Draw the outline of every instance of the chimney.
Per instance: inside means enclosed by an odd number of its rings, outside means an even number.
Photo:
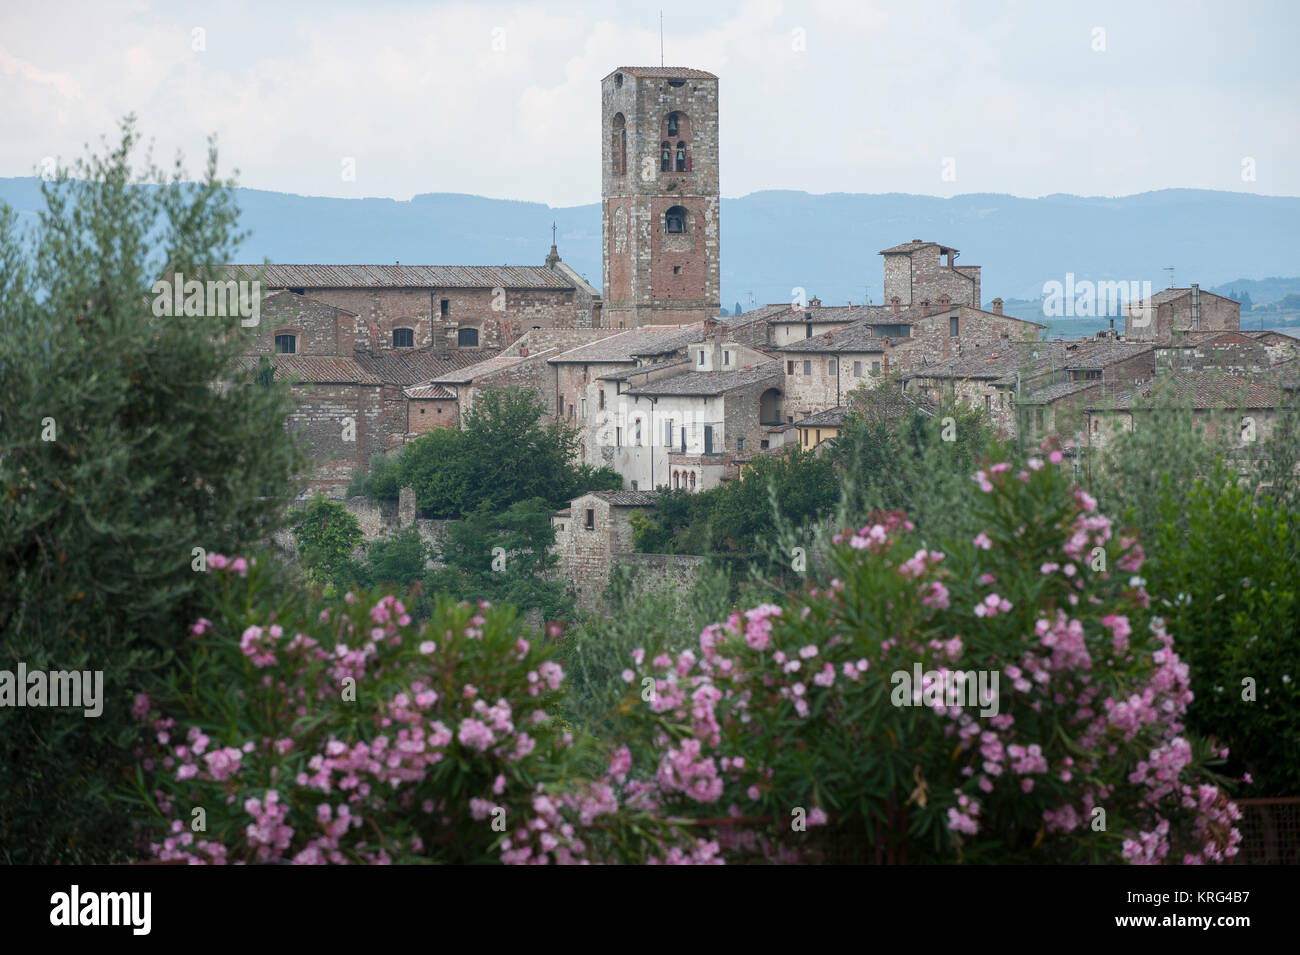
[[[912,241],[912,244],[921,244],[922,240],[918,238],[914,238]]]
[[[893,296],[890,301],[891,313],[897,314],[900,310],[900,296]]]
[[[941,310],[947,310],[951,305],[951,299],[949,295],[943,293],[938,300],[938,304]]]
[[[1200,330],[1200,319],[1201,309],[1199,285],[1194,282],[1191,286],[1191,326],[1192,330],[1196,331]]]
[[[815,297],[808,301],[808,305],[811,307],[818,308],[821,306],[821,302],[819,298]]]
[[[927,298],[920,303],[921,314],[924,317],[931,315],[931,304]]]
[[[992,310],[994,314],[1001,315],[1003,314],[1003,301],[1000,297],[992,299]]]

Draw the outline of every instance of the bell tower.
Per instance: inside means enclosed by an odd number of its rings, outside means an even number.
[[[602,205],[603,295],[606,324],[612,327],[686,323],[717,317],[720,310],[719,250],[718,77],[705,71],[678,67],[621,67],[602,79]]]

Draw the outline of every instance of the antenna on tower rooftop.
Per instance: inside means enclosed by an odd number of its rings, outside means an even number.
[[[660,20],[661,59],[661,69],[664,65],[664,52],[663,29],[663,14],[661,9],[659,16]]]

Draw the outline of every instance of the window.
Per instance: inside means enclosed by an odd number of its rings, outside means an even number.
[[[696,484],[696,477],[695,472],[691,471],[689,475],[689,490],[694,492]]]
[[[605,407],[605,393],[602,387],[598,389],[598,406],[599,410],[603,410]]]
[[[665,423],[664,446],[671,448],[672,444],[673,424],[673,420],[669,419]]]
[[[586,396],[581,399],[581,414],[583,419],[586,420],[588,416],[587,400]]]
[[[585,527],[589,530],[594,529],[594,509],[589,508],[585,510]]]
[[[878,374],[880,371],[880,361],[872,362],[871,370],[872,374]]]
[[[681,273],[681,266],[673,266],[673,274],[677,275]]]
[[[991,412],[991,396],[986,394],[984,397],[985,408],[986,412]]]
[[[862,377],[862,361],[855,361],[853,364],[853,373],[854,377]]]
[[[414,333],[412,329],[406,328],[398,328],[393,330],[393,347],[414,347]]]
[[[568,410],[568,415],[571,420],[575,417],[576,407],[574,404],[570,403]]]
[[[803,374],[806,376],[811,375],[811,360],[804,360],[803,365]]]
[[[684,142],[678,142],[676,152],[676,172],[683,172],[687,171],[687,162],[685,144]]]
[[[680,476],[680,472],[674,471],[672,475],[673,489],[680,489],[681,485]]]
[[[616,446],[621,447],[622,445],[622,431],[621,427],[616,427]]]
[[[621,175],[626,173],[626,129],[625,118],[622,113],[617,113],[614,118],[612,126],[612,157],[613,171],[615,175]]]
[[[670,137],[677,137],[679,134],[679,122],[680,118],[678,113],[674,112],[669,115],[668,120],[667,132]]]
[[[838,374],[838,361],[833,359],[828,362],[828,374],[834,376]]]
[[[477,329],[473,328],[459,328],[457,332],[458,345],[461,347],[477,347],[479,343],[479,334]]]
[[[702,367],[705,363],[705,353],[702,349],[698,353],[698,365]]]
[[[445,317],[449,316],[449,310],[450,302],[447,298],[440,300],[440,316]]]
[[[731,355],[730,351],[723,351],[723,362],[724,366],[730,365],[730,359]]]
[[[821,441],[821,429],[816,429],[814,446],[820,445]]]
[[[680,206],[674,206],[667,210],[665,214],[665,231],[670,234],[684,234],[686,231],[686,224],[687,214],[685,208]]]
[[[744,452],[744,438],[739,436],[736,440],[737,444],[737,450]]]
[[[812,327],[811,323],[805,324],[805,338],[812,338]]]
[[[957,337],[959,333],[959,318],[956,316],[950,318],[950,337]]]
[[[639,490],[639,485],[637,480],[631,480],[631,490]]]
[[[641,444],[642,433],[641,432],[641,426],[642,422],[640,418],[636,418],[635,421],[635,445],[639,447]]]
[[[564,413],[564,398],[562,395],[557,397],[557,417],[563,417]]]
[[[787,360],[787,375],[794,375],[795,371],[794,368],[795,362],[791,360]]]
[[[665,141],[661,143],[661,172],[668,172],[671,168],[671,153],[669,143]]]
[[[277,334],[274,338],[274,346],[276,354],[294,354],[296,351],[296,336],[292,334]]]

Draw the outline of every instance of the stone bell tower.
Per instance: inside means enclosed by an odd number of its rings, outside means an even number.
[[[679,67],[621,67],[602,79],[602,197],[603,295],[606,325],[614,327],[695,322],[716,317],[720,312],[718,129],[718,78],[709,72]]]

